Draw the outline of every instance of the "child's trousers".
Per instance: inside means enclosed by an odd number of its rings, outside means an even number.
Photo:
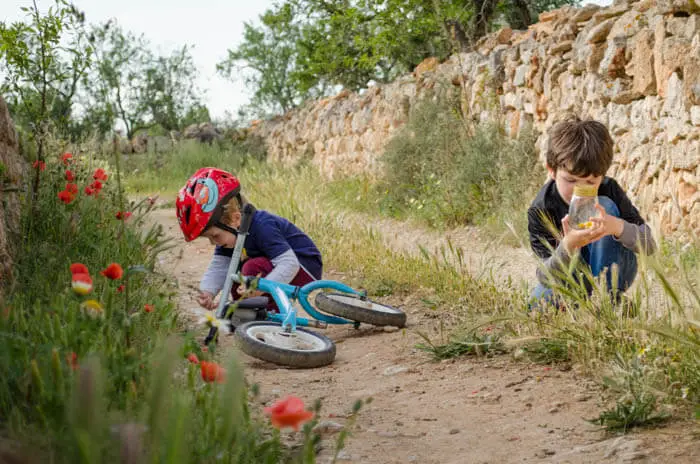
[[[638,267],[636,255],[633,251],[625,247],[612,236],[607,236],[582,248],[581,249],[581,259],[589,265],[593,276],[598,277],[602,272],[606,272],[607,289],[616,288],[619,294],[627,290],[635,279]],[[554,299],[552,289],[539,282],[532,293],[530,309],[538,308],[544,303],[553,303]],[[603,196],[598,199],[599,203],[606,211],[608,215],[619,217],[619,210],[616,204],[609,198]],[[618,279],[613,285],[611,268],[613,264],[617,264],[618,270]],[[586,287],[590,296],[593,287],[587,283]]]
[[[271,261],[265,257],[257,257],[248,259],[244,262],[241,268],[242,275],[247,276],[252,276],[265,277],[272,271],[274,267]],[[290,283],[290,285],[298,286],[302,286],[317,279],[312,276],[302,267]],[[279,308],[270,294],[266,293],[262,295],[267,297],[269,302],[267,308],[270,311],[279,312]],[[234,283],[232,287],[232,296],[235,300],[239,299],[238,288],[239,284]]]

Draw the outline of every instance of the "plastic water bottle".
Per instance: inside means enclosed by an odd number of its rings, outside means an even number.
[[[599,212],[596,208],[598,201],[597,190],[596,186],[578,184],[574,186],[574,190],[569,209],[569,222],[572,228],[581,230],[591,228],[593,224],[590,218],[598,216]]]

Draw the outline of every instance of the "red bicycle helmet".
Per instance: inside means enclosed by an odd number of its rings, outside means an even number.
[[[176,211],[180,227],[187,241],[191,241],[197,238],[210,226],[215,225],[233,233],[237,231],[219,222],[222,211],[222,207],[234,195],[240,195],[240,182],[234,175],[220,169],[208,167],[200,169],[191,176],[187,182],[180,190],[176,202]]]

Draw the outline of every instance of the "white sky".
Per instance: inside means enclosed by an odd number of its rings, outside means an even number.
[[[115,17],[123,28],[138,35],[143,33],[157,52],[166,53],[185,44],[195,45],[191,53],[200,72],[198,86],[206,91],[204,100],[213,118],[223,118],[226,110],[235,115],[237,109],[248,101],[250,94],[242,82],[233,83],[218,76],[215,69],[216,64],[225,58],[229,48],[235,48],[242,38],[244,22],[257,22],[258,16],[273,5],[272,0],[73,0],[77,7],[86,13],[86,20],[90,23],[100,23]],[[1,20],[12,21],[24,19],[24,14],[20,10],[20,6],[31,6],[31,0],[0,0],[0,9],[4,16]],[[611,4],[613,0],[585,0],[581,3]],[[53,4],[52,0],[37,0],[41,10]]]

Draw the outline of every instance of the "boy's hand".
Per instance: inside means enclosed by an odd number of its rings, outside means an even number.
[[[593,223],[592,228],[582,229],[573,229],[569,222],[569,216],[567,215],[562,220],[562,225],[564,237],[562,240],[562,244],[567,252],[570,254],[575,250],[594,242],[606,235],[605,230],[600,221],[600,218],[590,218]]]
[[[603,236],[612,235],[616,238],[619,238],[622,234],[624,230],[624,221],[617,217],[608,215],[602,205],[595,204],[600,216],[590,219],[595,225],[597,222],[604,232]]]
[[[215,309],[217,305],[215,304],[214,300],[215,296],[212,293],[204,291],[200,291],[197,297],[198,304],[206,309],[211,310]]]

